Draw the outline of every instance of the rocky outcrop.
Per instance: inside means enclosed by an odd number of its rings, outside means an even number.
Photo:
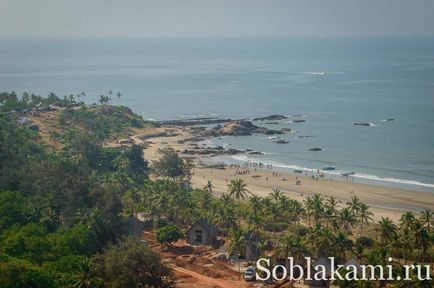
[[[230,119],[224,119],[208,117],[205,117],[201,118],[193,118],[189,119],[173,120],[162,121],[156,122],[160,125],[165,125],[182,126],[205,125],[219,124],[229,122],[232,120]]]
[[[314,147],[316,148],[311,148],[307,150],[309,151],[322,151],[322,149],[318,147]]]
[[[278,141],[274,141],[273,143],[280,144],[287,144],[291,142],[284,140],[276,140]]]
[[[209,135],[215,137],[228,135],[233,136],[250,136],[254,134],[261,134],[270,135],[283,134],[283,132],[276,130],[272,130],[264,127],[260,127],[255,125],[250,121],[246,120],[237,120],[235,121],[231,121],[226,123],[222,126],[218,125],[205,133]]]
[[[289,118],[287,116],[275,114],[276,115],[265,116],[267,117],[254,118],[253,121],[274,121],[278,120],[276,121],[287,119]]]

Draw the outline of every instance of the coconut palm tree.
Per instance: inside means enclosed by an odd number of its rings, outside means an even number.
[[[304,208],[305,206],[306,215],[308,219],[308,226],[311,227],[311,217],[313,213],[314,208],[313,205],[312,197],[308,196],[303,202]]]
[[[342,209],[339,214],[339,219],[342,225],[343,225],[343,229],[345,233],[345,235],[349,235],[351,231],[351,228],[355,226],[357,223],[357,219],[350,207],[345,207],[347,208]]]
[[[232,229],[229,236],[230,242],[229,251],[228,249],[229,255],[235,255],[237,261],[239,277],[241,276],[240,265],[240,253],[245,244],[245,239],[243,234],[241,230],[239,229]]]
[[[233,198],[237,199],[238,205],[238,219],[239,225],[240,227],[241,217],[241,199],[245,199],[250,193],[248,189],[247,188],[246,189],[247,185],[242,179],[237,178],[237,179],[231,181],[228,185],[228,189],[229,195],[231,195]]]
[[[377,224],[375,230],[379,233],[379,237],[382,244],[382,245],[386,245],[391,241],[395,239],[397,235],[397,228],[390,218],[386,217],[382,217],[380,221]]]
[[[272,188],[272,192],[270,193],[270,197],[274,200],[276,205],[278,204],[278,201],[281,196],[283,196],[283,194],[280,189],[276,188]]]
[[[118,101],[118,105],[119,107],[120,99],[122,95],[120,92],[117,92],[116,96],[117,96]]]
[[[432,226],[434,226],[434,212],[433,212],[429,209],[425,209],[422,213],[420,217],[420,220],[423,225],[427,228],[428,232],[432,232],[431,231]]]
[[[407,233],[413,230],[416,222],[416,219],[413,213],[409,211],[407,211],[401,216],[400,221],[400,227],[404,233]]]
[[[333,248],[335,256],[338,261],[344,261],[345,259],[345,253],[351,249],[353,244],[352,241],[347,238],[343,233],[339,232],[337,236],[335,237],[334,238]]]
[[[318,225],[323,214],[324,209],[323,200],[323,199],[320,194],[315,194],[312,198],[313,213],[314,221],[315,225]]]
[[[208,192],[212,194],[213,192],[214,187],[212,181],[210,180],[208,180],[206,185],[205,185],[203,189]]]
[[[364,226],[368,226],[373,220],[372,215],[373,217],[373,213],[370,211],[369,210],[369,206],[363,203],[361,203],[358,215],[357,215],[360,225],[360,233],[362,236]]]
[[[255,195],[253,195],[249,200],[253,215],[258,215],[261,210],[261,198],[259,196]]]
[[[359,212],[361,204],[360,200],[357,196],[353,195],[350,202],[347,202],[347,204],[350,209],[353,213],[355,213]]]

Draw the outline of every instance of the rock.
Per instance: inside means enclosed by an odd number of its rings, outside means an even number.
[[[214,136],[214,137],[227,135],[236,136],[250,136],[254,134],[262,134],[269,135],[282,134],[282,132],[277,130],[271,130],[264,127],[260,127],[255,125],[250,121],[246,120],[238,120],[234,121],[227,122],[222,126],[218,125],[206,132],[210,136]]]
[[[281,124],[279,122],[275,121],[271,122],[266,122],[264,123],[270,125]]]
[[[280,144],[287,144],[291,142],[284,140],[276,140],[278,141],[274,141],[273,143]]]
[[[308,149],[308,151],[322,151],[322,149],[317,147],[313,148]]]
[[[254,152],[249,152],[250,155],[264,155],[264,153],[259,151],[252,151]]]
[[[302,119],[296,119],[291,122],[295,123],[299,123],[306,122],[306,120]]]
[[[275,114],[274,115],[270,115],[265,117],[255,118],[254,117],[253,121],[265,121],[269,120],[267,121],[283,120],[288,118],[287,116]]]
[[[280,131],[283,133],[292,133],[293,131],[293,129],[289,128],[282,128]]]
[[[363,122],[359,122],[361,123],[353,123],[354,126],[371,126],[371,124],[369,123]]]

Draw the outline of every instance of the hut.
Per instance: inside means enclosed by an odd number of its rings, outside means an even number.
[[[207,220],[208,219],[201,218],[194,223],[188,230],[186,233],[186,242],[192,245],[213,245],[217,239],[217,235],[219,231],[217,227]]]

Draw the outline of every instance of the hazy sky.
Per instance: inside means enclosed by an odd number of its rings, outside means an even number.
[[[0,0],[0,36],[55,36],[209,36],[330,36],[429,35],[434,36],[434,0],[156,0],[152,1],[148,0]]]

